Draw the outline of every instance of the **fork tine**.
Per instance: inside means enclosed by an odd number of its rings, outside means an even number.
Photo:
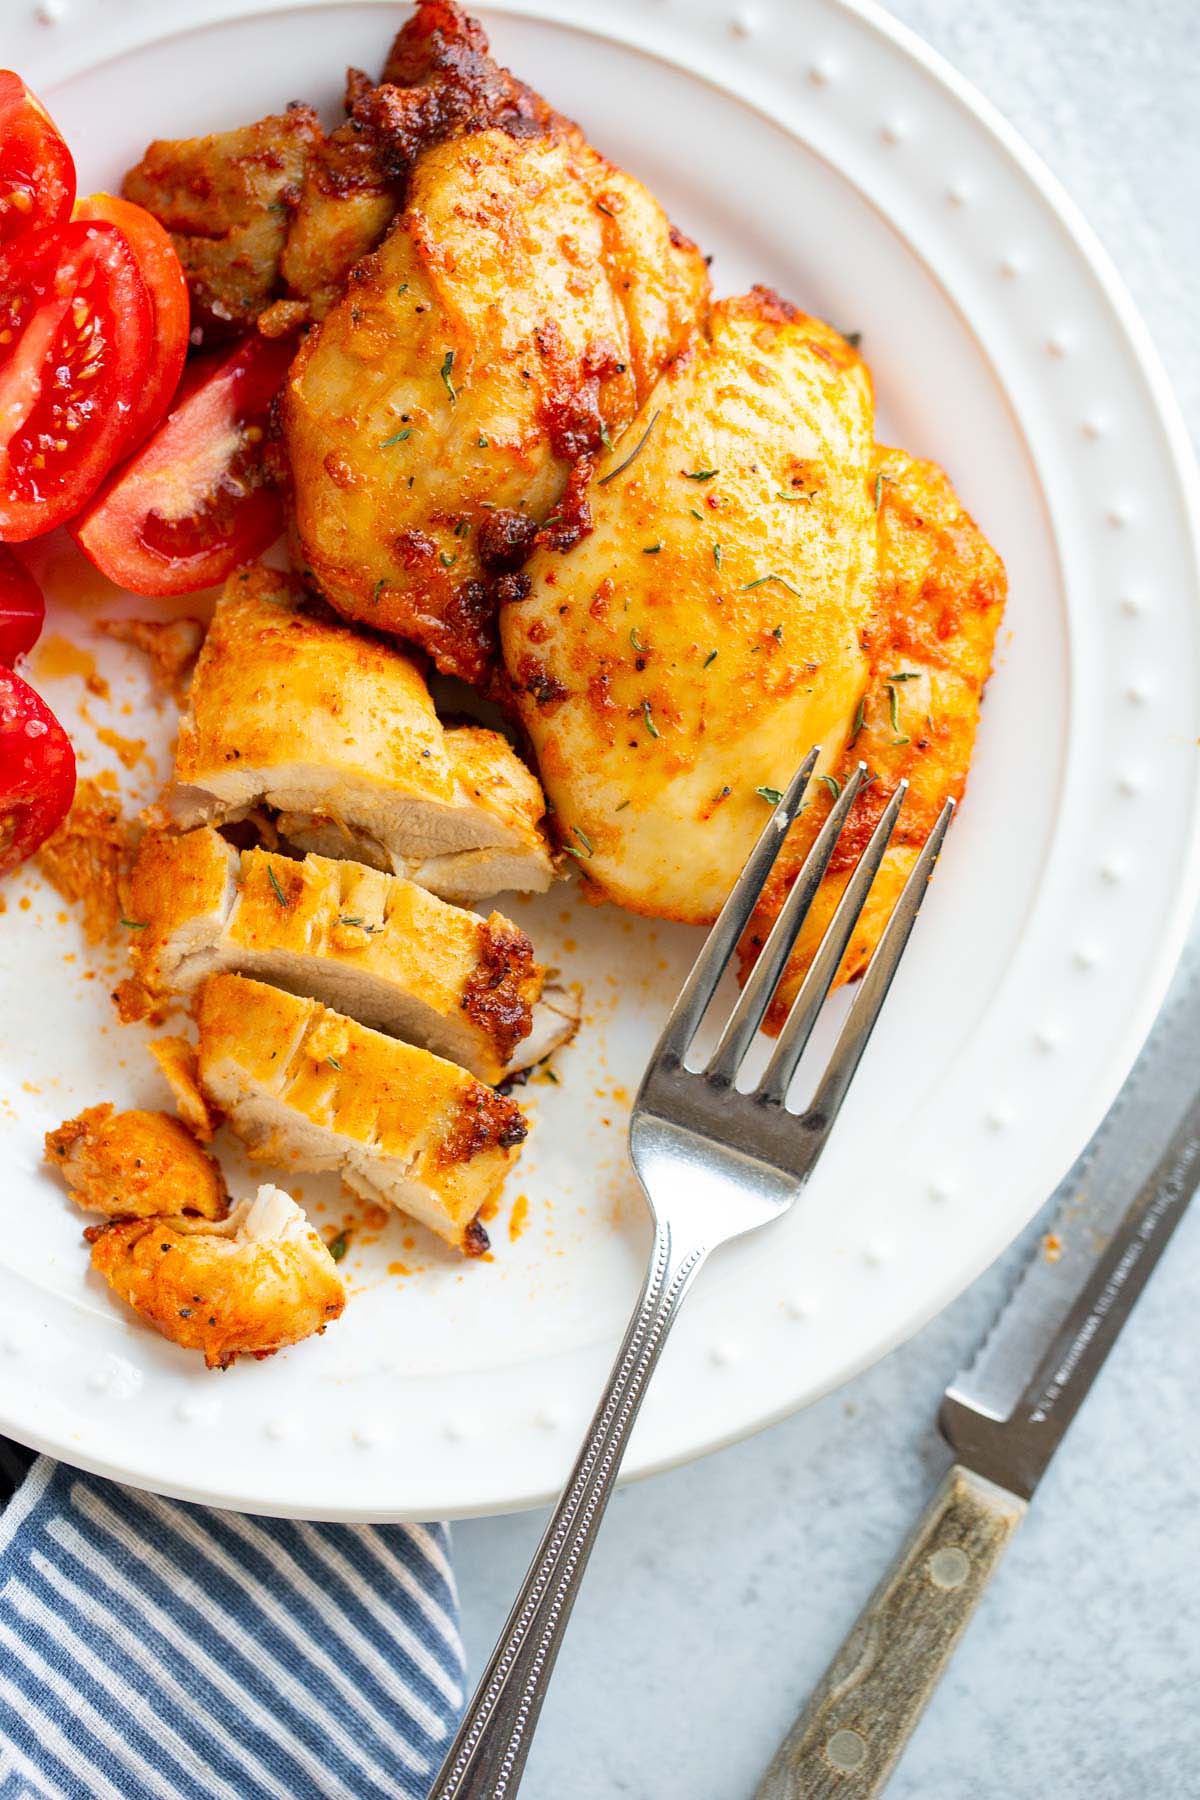
[[[806,918],[848,814],[865,778],[866,765],[861,762],[848,781],[809,851],[727,1023],[705,1071],[709,1079],[724,1085],[733,1084],[747,1048],[758,1031],[780,976]]]
[[[742,872],[709,933],[671,1013],[651,1059],[650,1069],[667,1060],[681,1063],[759,897],[787,831],[796,816],[821,750],[814,746],[793,777],[773,811]]]
[[[836,1118],[878,1018],[924,898],[956,805],[948,798],[902,890],[842,1028],[829,1063],[804,1116],[814,1128],[811,1156],[818,1155]]]
[[[828,925],[789,1012],[777,1044],[756,1091],[757,1098],[783,1105],[790,1083],[844,955],[893,832],[909,784],[902,779],[881,816]]]

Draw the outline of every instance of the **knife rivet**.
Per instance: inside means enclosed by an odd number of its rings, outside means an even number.
[[[936,1587],[947,1590],[961,1586],[970,1572],[970,1560],[961,1548],[952,1546],[939,1549],[930,1558],[927,1566],[930,1578]]]
[[[860,1767],[867,1757],[867,1744],[860,1734],[850,1729],[839,1729],[829,1740],[825,1747],[826,1758],[834,1768],[844,1772],[850,1772]]]

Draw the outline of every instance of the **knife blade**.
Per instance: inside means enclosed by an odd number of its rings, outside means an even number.
[[[873,1594],[757,1789],[756,1800],[866,1800],[884,1787],[1039,1483],[1200,1183],[1200,978],[1191,959],[1114,1109],[1060,1191],[1060,1208],[971,1364],[948,1386],[938,1422],[957,1459],[898,1559]]]

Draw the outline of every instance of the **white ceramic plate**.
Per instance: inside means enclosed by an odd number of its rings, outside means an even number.
[[[1167,982],[1195,895],[1200,707],[1194,471],[1155,357],[1110,267],[1060,191],[980,99],[885,16],[837,1],[537,3],[485,13],[498,53],[660,194],[678,222],[714,252],[718,293],[761,279],[862,337],[877,383],[882,434],[943,462],[1008,563],[1012,595],[968,796],[892,999],[823,1165],[791,1218],[715,1259],[691,1299],[638,1428],[626,1472],[639,1474],[700,1453],[800,1406],[880,1356],[949,1301],[1010,1240],[1071,1163],[1125,1076]],[[42,1131],[99,1098],[165,1102],[136,1034],[112,1021],[105,970],[88,980],[75,925],[31,876],[8,887],[0,1026],[0,1428],[80,1464],[176,1495],[275,1513],[383,1519],[501,1510],[549,1496],[563,1476],[637,1287],[647,1231],[623,1155],[626,1103],[696,936],[573,905],[569,890],[514,910],[547,956],[586,984],[587,1028],[558,1064],[561,1084],[529,1087],[535,1132],[494,1231],[495,1261],[463,1268],[395,1220],[347,1261],[359,1294],[326,1338],[218,1377],[126,1320],[87,1274],[78,1217],[38,1165]],[[257,7],[235,0],[45,1],[22,17],[8,7],[6,53],[44,92],[77,153],[82,188],[112,184],[150,138],[241,123],[298,95],[334,108],[346,62],[377,68],[397,17],[391,6]],[[139,664],[108,644],[96,650],[113,695],[85,700],[93,722],[158,745],[161,775],[171,719],[154,717]],[[53,546],[44,557],[71,636],[87,644],[90,617],[114,607],[97,581],[73,599],[70,560]],[[43,665],[39,684],[80,733],[81,679]],[[302,1181],[319,1224],[338,1217],[336,1194]]]

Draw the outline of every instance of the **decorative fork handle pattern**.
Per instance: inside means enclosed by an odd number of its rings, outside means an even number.
[[[571,1609],[616,1480],[628,1438],[662,1348],[688,1288],[708,1253],[708,1245],[678,1245],[668,1225],[658,1224],[641,1296],[576,1462],[528,1572],[527,1577],[431,1793],[430,1800],[503,1800],[517,1792],[545,1691]]]

